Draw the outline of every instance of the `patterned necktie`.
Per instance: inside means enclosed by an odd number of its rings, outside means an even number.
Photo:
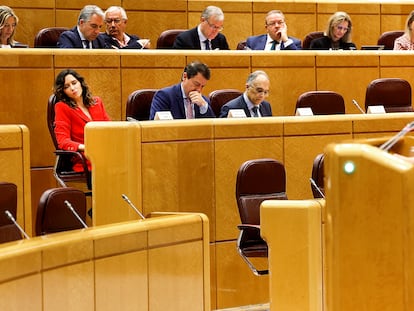
[[[258,112],[258,107],[256,106],[255,105],[252,109],[253,113],[253,117],[259,117]]]
[[[90,42],[87,40],[82,40],[83,45],[85,49],[90,49]]]
[[[186,110],[186,118],[188,119],[192,119],[194,118],[193,111],[191,103],[191,100],[189,98],[185,98]]]
[[[205,49],[207,50],[211,50],[210,43],[210,42],[208,39],[204,41],[205,45]]]

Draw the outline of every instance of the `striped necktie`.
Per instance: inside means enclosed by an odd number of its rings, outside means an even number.
[[[185,98],[186,112],[186,118],[188,119],[192,119],[194,118],[192,105],[191,104],[191,100],[189,98]]]

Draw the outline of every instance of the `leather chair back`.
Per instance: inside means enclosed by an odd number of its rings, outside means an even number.
[[[242,94],[243,93],[236,89],[223,89],[219,90],[215,90],[213,91],[209,94],[210,104],[211,107],[216,116],[219,117],[221,109],[221,107],[229,101],[235,98],[236,98]]]
[[[43,235],[58,232],[84,228],[83,224],[81,223],[66,205],[63,201],[67,200],[71,204],[73,208],[84,222],[86,218],[86,196],[81,190],[69,187],[65,188],[53,188],[47,190],[41,195],[38,206],[36,220],[36,235]]]
[[[324,32],[322,31],[317,31],[309,33],[305,36],[305,37],[302,42],[302,49],[306,50],[310,48],[310,45],[311,41],[317,38],[323,37],[324,36]]]
[[[185,29],[170,29],[163,31],[160,35],[157,40],[157,49],[171,49],[177,35],[187,30]]]
[[[405,31],[401,30],[396,30],[398,31],[389,31],[382,33],[378,39],[377,44],[380,45],[384,45],[384,50],[393,50],[394,44],[395,39],[403,35]]]
[[[376,79],[370,82],[366,89],[365,104],[365,108],[367,112],[369,106],[379,105],[383,105],[386,112],[413,112],[412,101],[412,94],[411,87],[408,81],[398,78],[379,78],[381,79]]]
[[[343,96],[335,92],[331,91],[309,91],[302,94],[298,97],[296,105],[296,109],[308,107],[311,108],[314,115],[345,114],[345,106]]]
[[[0,243],[3,243],[11,241],[23,239],[19,230],[16,226],[8,217],[5,213],[7,209],[16,220],[17,208],[17,187],[15,184],[8,182],[0,182]]]
[[[240,41],[237,45],[236,50],[245,50],[247,46],[247,44],[246,40],[242,40],[244,41]]]
[[[131,93],[128,97],[126,105],[126,117],[135,119],[140,121],[149,120],[150,114],[151,103],[154,96],[157,90],[158,89],[139,89],[141,90],[136,90]]]
[[[314,198],[322,198],[325,193],[324,186],[324,162],[325,154],[321,153],[316,156],[313,163],[311,178],[312,178],[316,185],[322,193],[323,194],[318,191],[313,184],[311,184],[311,188],[313,195]]]
[[[69,30],[69,28],[65,27],[47,27],[49,28],[44,28],[42,29],[36,34],[34,42],[34,47],[37,48],[57,48],[57,44],[59,37],[61,33],[67,30]]]

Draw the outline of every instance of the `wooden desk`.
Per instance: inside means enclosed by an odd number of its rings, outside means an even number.
[[[134,221],[49,235],[32,239],[4,244],[0,248],[0,310],[38,310],[42,311],[61,310],[162,310],[191,310],[210,311],[210,292],[208,220],[203,214],[180,214],[170,215],[166,214],[140,221]]]

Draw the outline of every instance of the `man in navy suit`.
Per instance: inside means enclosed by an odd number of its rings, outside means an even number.
[[[261,35],[248,37],[246,41],[247,49],[256,50],[300,50],[302,49],[300,40],[296,38],[287,35],[287,26],[285,20],[284,14],[279,10],[273,10],[268,12],[265,21],[265,27],[268,33]]]
[[[185,49],[208,50],[230,50],[225,36],[219,32],[223,31],[224,14],[220,8],[215,6],[208,6],[202,13],[199,25],[192,29],[183,32],[178,35],[175,40],[172,49]]]
[[[221,107],[220,118],[225,118],[228,116],[229,110],[234,109],[243,109],[247,117],[268,117],[272,116],[272,111],[270,103],[265,100],[269,93],[270,81],[268,75],[263,71],[258,70],[250,74],[247,79],[245,87],[247,88],[244,93],[240,96],[230,101]]]
[[[200,93],[210,78],[210,70],[207,65],[199,62],[192,62],[185,67],[180,83],[158,90],[154,96],[151,104],[150,113],[150,119],[153,120],[157,112],[162,111],[170,111],[174,119],[212,118],[216,116],[209,104],[209,99]]]
[[[67,31],[66,31],[61,34],[57,43],[57,46],[61,48],[98,49],[106,48],[104,39],[99,36],[102,27],[104,22],[104,13],[101,8],[95,5],[86,5],[80,12],[78,19],[78,25]]]

